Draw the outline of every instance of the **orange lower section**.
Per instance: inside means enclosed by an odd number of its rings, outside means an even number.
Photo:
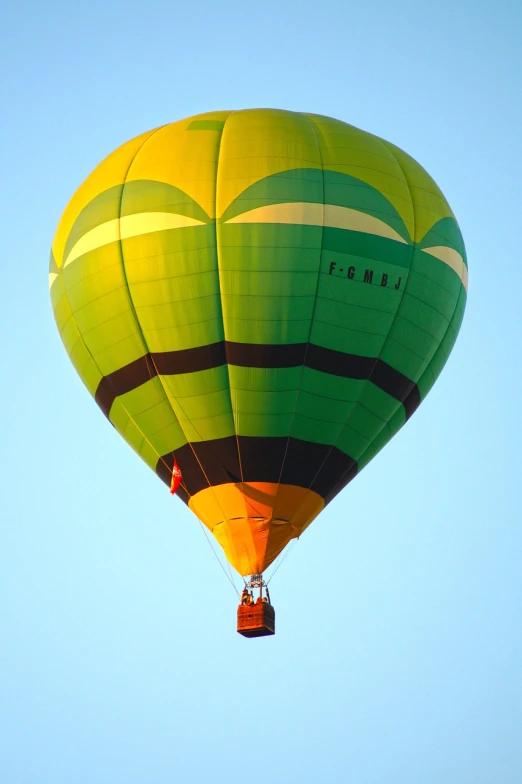
[[[269,566],[289,542],[300,535],[324,507],[324,499],[315,492],[297,486],[272,483],[230,483],[204,489],[190,498],[189,507],[213,534],[223,549],[230,564],[243,576],[261,573]]]

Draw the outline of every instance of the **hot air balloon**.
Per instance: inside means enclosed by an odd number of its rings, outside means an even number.
[[[434,384],[456,340],[466,303],[467,263],[461,232],[445,197],[424,169],[397,146],[343,122],[320,115],[259,109],[201,114],[144,133],[115,150],[89,176],[74,195],[61,218],[52,247],[49,281],[55,318],[66,350],[83,382],[115,429],[214,535],[232,566],[261,590],[258,605],[241,604],[259,620],[246,620],[242,633],[272,633],[262,574],[291,540],[300,536],[326,505],[358,474],[411,416]]]

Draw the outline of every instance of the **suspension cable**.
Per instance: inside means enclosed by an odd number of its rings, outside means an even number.
[[[225,575],[225,576],[232,586],[239,600],[240,595],[238,590],[233,580],[231,575],[228,574],[219,557],[214,548],[205,528],[204,524],[197,518],[206,539],[215,557],[218,562],[220,567]]]
[[[279,569],[282,564],[286,559],[290,553],[294,548],[299,538],[294,538],[288,547],[284,551],[281,555],[282,557],[279,558],[278,562],[269,578],[266,583],[268,586]]]

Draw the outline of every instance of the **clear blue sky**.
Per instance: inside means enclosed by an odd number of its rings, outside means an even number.
[[[522,4],[517,0],[441,0],[437,3],[376,0],[229,2],[22,2],[10,3],[2,18],[2,207],[4,254],[2,281],[0,641],[0,781],[4,784],[162,784],[199,782],[269,784],[519,784],[522,780],[522,650],[520,497],[522,282],[520,256],[521,162]],[[466,241],[470,271],[468,308],[456,347],[434,390],[400,434],[323,513],[292,551],[272,582],[279,631],[274,638],[247,641],[234,632],[236,598],[195,520],[109,427],[71,367],[55,328],[47,291],[48,254],[55,226],[71,194],[99,160],[125,140],[152,127],[202,111],[254,106],[279,107],[328,114],[385,137],[413,155],[440,184],[456,214]]]

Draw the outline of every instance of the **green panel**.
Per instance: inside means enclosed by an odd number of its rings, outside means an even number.
[[[223,130],[217,190],[226,178],[227,165],[238,166],[247,174],[258,171],[260,151],[269,158],[280,158],[284,171],[269,177],[260,177],[227,207],[217,225],[218,256],[225,339],[229,341],[272,344],[301,343],[309,340],[320,268],[323,227],[280,224],[223,224],[230,218],[266,204],[297,202],[323,203],[324,193],[323,174],[320,169],[295,167],[295,160],[301,154],[320,168],[321,162],[313,127],[303,116],[278,113],[262,115],[265,123],[263,145],[246,155],[241,151],[239,164],[232,146],[235,120]],[[230,375],[230,384],[235,421],[240,433],[263,435],[263,431],[272,436],[289,435],[296,419],[297,391],[248,393],[235,386],[235,376]]]
[[[122,185],[117,185],[97,195],[80,213],[72,227],[65,245],[63,258],[66,259],[71,249],[82,236],[100,224],[118,218],[120,213],[121,196],[123,187]]]
[[[77,338],[70,349],[69,352],[70,359],[83,382],[91,394],[94,395],[102,377],[100,372],[90,353],[88,351],[81,337],[78,332]]]
[[[129,419],[117,402],[114,407],[115,411],[114,418],[118,420],[117,430],[127,442],[142,458],[152,470],[155,470],[159,458],[183,445],[176,436],[177,430],[175,426],[156,435],[150,439],[146,439],[142,434],[138,426],[133,420]]]
[[[220,275],[221,291],[222,298],[237,296],[248,296],[290,298],[315,297],[317,282],[317,273],[306,272],[302,273],[279,271],[267,274],[262,271],[255,270],[251,271],[244,270],[231,271],[223,270]]]
[[[140,447],[136,451],[143,461],[155,472],[158,462],[158,454],[156,449],[152,447],[150,443],[145,440],[143,440]],[[165,438],[165,444],[169,444],[165,449],[160,455],[161,456],[174,450],[175,447],[170,446],[168,438]]]
[[[322,416],[316,419],[308,418],[296,413],[291,426],[291,433],[292,437],[305,441],[322,444],[334,444],[338,438],[339,432],[341,427],[338,422],[330,421]]]
[[[409,294],[408,286],[402,299],[398,314],[405,319],[418,326],[438,340],[441,340],[448,326],[451,313],[446,317],[440,314],[439,311],[430,304],[416,297]]]
[[[122,270],[120,247],[119,243],[111,243],[86,253],[63,268],[61,274],[71,306],[75,310],[109,291],[125,286],[125,281]]]
[[[324,229],[320,226],[281,224],[225,224],[217,223],[220,239],[219,250],[219,261],[220,269],[236,269],[238,260],[240,268],[267,269],[276,270],[280,268],[266,251],[271,248],[279,255],[284,248],[292,249],[292,255],[287,257],[291,262],[290,269],[300,270],[302,260],[308,261],[306,269],[310,271],[317,269],[317,257],[315,257],[315,267],[313,252],[320,249]],[[232,249],[237,249],[238,253],[234,255]]]
[[[169,338],[172,333],[168,328],[176,328],[187,325],[196,325],[201,326],[202,341],[200,345],[205,345],[221,339],[223,331],[216,324],[220,319],[220,298],[218,293],[206,296],[196,297],[182,301],[155,301],[153,296],[149,305],[136,307],[141,329],[148,337],[148,343],[150,351],[169,351],[181,348],[192,347],[177,340],[173,343]],[[154,340],[150,340],[153,332],[156,336]]]
[[[359,461],[361,456],[367,449],[370,444],[370,440],[348,425],[346,425],[338,436],[335,444],[337,448],[357,461]]]
[[[359,332],[385,336],[388,333],[396,314],[345,304],[318,296],[316,300],[314,318],[324,323],[328,323],[334,326],[344,327],[348,325],[354,325]]]
[[[160,456],[180,447],[187,442],[181,428],[174,415],[171,407],[165,399],[164,391],[160,380],[156,377],[134,390],[119,397],[112,406],[110,417],[112,422],[118,431],[123,434],[133,448],[139,452],[145,442],[149,444],[148,451],[152,450],[155,454],[154,466]]]
[[[381,286],[378,273],[374,273],[371,284],[364,282],[364,272],[368,267],[367,263],[358,264],[358,257],[349,257],[349,265],[340,261],[332,254],[328,254],[328,267],[323,263],[318,290],[318,295],[326,299],[333,300],[373,311],[391,314],[395,313],[400,303],[404,286],[404,277],[401,283],[401,289],[395,289],[393,283],[395,279],[391,280],[389,286]],[[336,261],[337,266],[330,275],[329,266],[332,261]],[[347,278],[349,266],[353,266],[353,278]]]
[[[345,329],[325,323],[321,323],[314,318],[314,322],[310,339],[313,344],[329,348],[337,351],[369,357],[378,357],[383,343],[383,336],[367,334],[355,330]]]
[[[143,276],[143,272],[148,271],[154,280],[165,271],[174,276],[192,275],[215,268],[215,227],[213,223],[205,226],[190,226],[153,232],[125,239],[121,244],[127,270],[132,272],[139,280],[141,270],[142,279],[150,279]]]
[[[377,416],[384,421],[388,421],[402,405],[398,401],[371,382],[367,382],[359,399],[359,404]]]
[[[199,272],[193,275],[179,276],[173,276],[168,278],[143,280],[136,281],[136,275],[133,281],[133,303],[137,310],[143,308],[144,316],[147,307],[156,308],[166,308],[173,312],[167,322],[176,323],[176,310],[179,303],[190,303],[210,297],[220,296],[219,284],[215,270]],[[197,311],[201,305],[199,301],[195,306]]]
[[[69,264],[62,271],[63,280],[75,322],[89,351],[93,356],[103,376],[144,355],[144,346],[132,308],[121,260],[120,243],[112,243],[85,254]]]
[[[416,269],[411,269],[408,279],[408,295],[428,304],[429,306],[437,311],[447,320],[450,318],[453,313],[461,291],[462,285],[456,273],[452,273],[455,280],[455,286],[451,292],[434,281],[417,272]]]
[[[235,412],[237,431],[238,435],[249,436],[278,437],[288,433],[290,429],[294,415],[293,413],[276,415],[249,414]]]
[[[158,437],[165,429],[171,428],[175,428],[179,442],[183,441],[183,434],[179,425],[172,413],[172,410],[167,399],[158,393],[158,402],[150,407],[146,408],[142,411],[130,414],[134,421],[147,438],[156,446]]]
[[[298,389],[302,373],[308,373],[307,369],[302,369],[301,367],[281,368],[268,368],[242,367],[229,365],[229,376],[231,386],[238,391],[245,390],[260,391],[285,391]]]
[[[299,202],[312,203],[323,203],[323,177],[320,170],[300,169],[285,172],[265,178],[248,188],[224,213],[221,220],[226,221],[244,212],[269,204]],[[324,170],[324,203],[345,207],[365,212],[387,223],[408,242],[409,236],[403,221],[394,206],[378,191],[360,180],[334,171]]]
[[[267,241],[266,226],[246,225],[220,225],[220,267],[221,271],[234,270],[253,270],[267,274],[287,271],[297,273],[315,272],[317,268],[317,247],[321,240],[321,230],[316,227],[294,227],[290,226],[280,227],[269,226],[270,242]],[[281,229],[277,240],[279,244],[274,245],[274,231]],[[261,253],[259,249],[266,246],[267,251]],[[302,247],[296,244],[302,242]]]
[[[122,243],[125,262],[126,279],[143,336],[150,352],[181,350],[209,344],[223,339],[223,335],[215,243],[215,231],[214,226],[168,230],[129,239]]]
[[[266,320],[248,321],[240,317],[236,309],[234,317],[228,316],[227,321],[227,340],[234,342],[280,344],[306,342],[309,328],[309,318],[300,319],[296,315],[291,319],[280,320],[268,318]],[[250,306],[254,308],[254,302]]]
[[[78,321],[80,329],[85,331],[115,315],[121,310],[130,310],[130,303],[124,277],[122,273],[121,261],[116,265],[112,265],[107,269],[100,270],[98,274],[92,274],[71,286],[68,274],[69,267],[64,268],[63,275],[67,297],[72,311]],[[76,266],[80,268],[80,262]]]
[[[162,427],[170,426],[175,420],[172,410],[166,400],[161,380],[156,376],[135,389],[118,397],[117,401],[129,417],[135,419],[139,416],[143,416],[141,429],[147,437]],[[150,418],[150,413],[154,408],[157,417]],[[111,409],[111,419],[115,425],[116,420]]]
[[[395,208],[386,197],[381,194],[378,190],[361,181],[360,179],[333,171],[324,170],[325,203],[345,207],[366,213],[390,225],[406,242],[410,242],[408,232],[404,222]]]
[[[333,169],[353,177],[375,188],[392,203],[412,233],[414,223],[410,190],[396,157],[382,139],[342,122],[318,115],[307,115],[314,125],[321,147],[321,156],[325,169]]]
[[[234,436],[235,434],[235,427],[230,413],[219,414],[210,414],[200,419],[179,420],[185,434],[187,441],[194,443],[207,441]],[[176,411],[178,408],[177,403],[171,399],[171,403]],[[212,404],[212,397],[208,402]]]
[[[342,424],[346,421],[355,404],[354,402],[334,399],[330,398],[325,398],[321,395],[309,393],[301,389],[298,398],[296,411],[299,415],[320,421]]]
[[[367,438],[372,441],[376,434],[380,432],[385,421],[384,419],[366,408],[360,403],[358,403],[351,414],[348,424],[349,424],[363,436]]]
[[[370,461],[388,442],[398,431],[403,425],[405,421],[404,412],[402,408],[394,414],[390,420],[372,440],[368,448],[358,459],[358,463],[359,471],[367,465]]]
[[[181,324],[171,327],[161,327],[157,329],[148,329],[147,334],[148,347],[151,352],[162,351],[162,346],[169,346],[169,351],[181,350],[205,345],[216,342],[222,339],[222,319],[220,315],[213,319],[204,322],[188,320],[186,324]]]
[[[232,401],[234,409],[240,417],[243,414],[291,414],[295,411],[298,389],[273,391],[261,390],[246,390],[233,388],[232,395]],[[279,435],[288,435],[288,433],[282,433]],[[231,384],[234,382],[231,377]]]
[[[63,319],[63,323],[60,332],[60,336],[69,355],[70,355],[76,342],[79,340],[83,341],[73,318],[69,310],[67,318]],[[64,307],[64,311],[69,306],[65,305]]]
[[[394,155],[407,182],[411,197],[415,218],[415,234],[414,239],[417,243],[435,223],[442,218],[453,216],[450,208],[436,184],[422,167],[412,158],[399,148],[392,144],[382,140],[383,145]]]
[[[462,321],[466,299],[466,294],[462,287],[461,295],[450,325],[440,345],[434,354],[425,372],[419,380],[418,384],[422,400],[424,399],[436,380],[443,368],[455,343]]]
[[[188,227],[159,231],[127,239],[122,244],[125,275],[129,292],[146,348],[151,352],[172,352],[211,344],[224,339],[215,236],[215,223],[206,226]],[[235,431],[231,403],[227,369],[220,367],[201,371],[161,377],[163,388],[186,441],[195,442],[211,440],[233,435]],[[125,185],[122,201],[122,210],[131,209],[137,198],[133,182]],[[162,213],[171,203],[173,189],[165,188],[163,192],[164,204],[156,193],[155,209]],[[206,120],[200,130],[222,130],[223,121]],[[207,175],[214,180],[216,163],[208,164]],[[179,191],[186,205],[191,201],[183,192]],[[191,217],[203,218],[192,209]]]
[[[227,368],[223,366],[197,372],[166,376],[162,376],[173,409],[189,441],[201,441],[233,435],[235,431],[231,403]]]
[[[182,190],[166,183],[146,180],[134,180],[125,183],[121,200],[121,216],[145,212],[161,212],[172,213],[187,216],[206,223],[210,222],[210,218],[200,205],[186,193]]]
[[[257,341],[244,340],[244,342],[283,343],[288,342],[286,335],[287,322],[305,320],[309,323],[313,313],[315,297],[311,295],[305,296],[286,296],[240,295],[222,295],[223,316],[225,323],[225,330],[228,321],[240,320],[244,322],[251,321],[259,330],[261,322],[268,322],[267,329],[274,330],[274,321],[279,324],[280,335],[278,340],[272,339],[272,335],[267,334],[265,339]],[[226,339],[231,339],[226,331],[225,332]]]
[[[424,359],[420,354],[411,350],[397,341],[390,335],[386,341],[380,353],[380,358],[385,362],[411,380],[416,383],[426,368],[428,363],[428,358]]]
[[[397,316],[389,333],[389,339],[406,348],[422,360],[431,356],[437,348],[440,341],[421,328],[401,316]],[[392,347],[386,356],[392,357]]]
[[[334,400],[339,400],[356,402],[365,386],[367,381],[340,377],[305,367],[302,371],[301,389],[316,395],[320,394],[325,398],[330,398]]]
[[[460,290],[463,288],[461,280],[455,271],[448,265],[431,255],[416,249],[411,267],[421,276],[437,284],[455,298],[460,297]]]
[[[339,228],[324,227],[323,250],[355,255],[373,262],[380,262],[387,266],[380,266],[380,270],[389,274],[394,274],[394,270],[388,268],[392,265],[408,269],[411,263],[413,246],[383,237]]]
[[[272,369],[229,366],[230,386],[237,434],[245,436],[288,436],[295,410],[297,394],[302,372],[302,367]]]
[[[89,231],[103,223],[128,215],[145,212],[164,212],[184,215],[207,223],[211,220],[204,210],[189,196],[181,190],[165,183],[141,180],[137,180],[121,185],[114,186],[95,197],[80,213],[71,230],[64,249],[64,260],[78,240]]]
[[[436,246],[446,246],[452,248],[461,254],[466,263],[466,254],[462,236],[459,228],[453,217],[448,217],[439,221],[427,232],[419,243],[419,247],[426,248]]]
[[[53,310],[54,316],[58,329],[61,334],[66,324],[71,318],[71,310],[65,294],[61,280],[58,278],[53,286],[53,294],[55,298],[55,302],[53,304]]]
[[[323,176],[321,170],[307,169],[294,169],[264,178],[245,190],[238,199],[231,204],[221,217],[222,222],[227,221],[238,215],[253,209],[270,204],[299,202],[312,203],[323,203]]]

